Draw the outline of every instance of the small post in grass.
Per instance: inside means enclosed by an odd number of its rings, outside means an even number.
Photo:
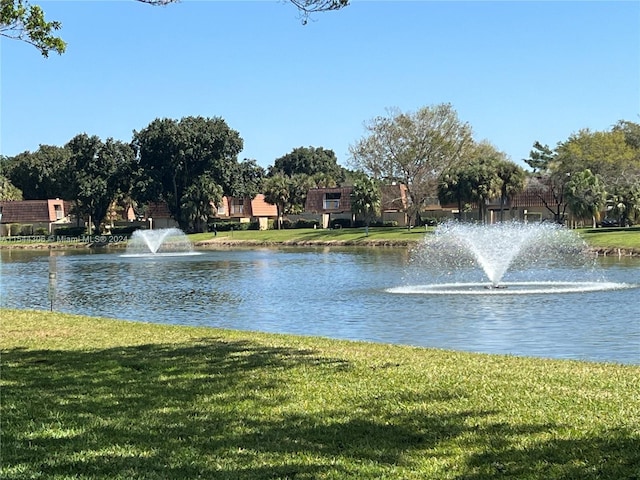
[[[51,255],[49,259],[49,273],[48,294],[48,298],[50,302],[50,311],[53,311],[53,308],[56,290],[57,269],[56,262],[56,256]]]

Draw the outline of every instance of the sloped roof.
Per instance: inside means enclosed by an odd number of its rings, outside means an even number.
[[[257,217],[277,217],[277,209],[276,205],[271,204],[265,201],[265,198],[263,194],[259,194],[251,200],[251,212],[252,216]]]
[[[147,204],[145,209],[147,218],[166,219],[173,218],[169,210],[168,205],[164,202],[159,202],[155,203],[151,203]]]
[[[541,207],[545,206],[545,201],[547,205],[556,205],[557,200],[554,198],[553,189],[548,180],[543,178],[535,178],[533,179],[529,179],[523,191],[515,195],[511,199],[511,206],[514,207],[528,208],[533,207]]]
[[[0,221],[4,224],[15,223],[45,223],[57,221],[55,205],[60,206],[63,216],[68,215],[69,209],[69,203],[58,199],[53,200],[33,200],[11,201],[1,201],[0,206],[2,217]]]

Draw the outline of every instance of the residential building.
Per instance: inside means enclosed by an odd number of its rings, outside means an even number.
[[[42,200],[0,201],[0,236],[30,235],[37,234],[53,234],[55,227],[72,226],[71,209],[71,202],[58,199]]]

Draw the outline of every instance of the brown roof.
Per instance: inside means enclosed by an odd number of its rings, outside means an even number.
[[[511,198],[511,206],[515,208],[518,207],[525,208],[545,206],[545,201],[547,205],[553,205],[557,204],[557,200],[554,198],[553,189],[546,179],[534,179],[528,181],[524,190]]]
[[[257,217],[277,217],[277,208],[276,206],[265,201],[263,194],[258,194],[255,198],[251,200],[251,212],[252,216]]]
[[[12,223],[45,223],[54,222],[58,220],[55,206],[59,206],[62,212],[61,217],[68,216],[70,208],[70,202],[65,201],[58,199],[53,200],[33,200],[11,201],[0,201],[0,210],[2,214],[1,223],[7,224]]]
[[[160,202],[156,203],[151,203],[147,204],[146,209],[146,214],[147,218],[162,219],[166,219],[173,218],[169,210],[168,205],[164,202]]]

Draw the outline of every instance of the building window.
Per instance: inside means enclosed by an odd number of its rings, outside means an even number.
[[[233,200],[231,204],[231,215],[243,215],[244,213],[244,199],[240,198],[241,199],[233,199]]]
[[[58,204],[54,205],[55,216],[56,220],[60,220],[62,219],[64,215],[63,214],[62,205]]]
[[[339,209],[340,205],[341,192],[335,192],[333,193],[326,193],[324,197],[323,206],[324,210],[332,210]]]
[[[225,215],[225,208],[223,204],[218,206],[217,207],[217,214],[223,216],[221,215]]]

